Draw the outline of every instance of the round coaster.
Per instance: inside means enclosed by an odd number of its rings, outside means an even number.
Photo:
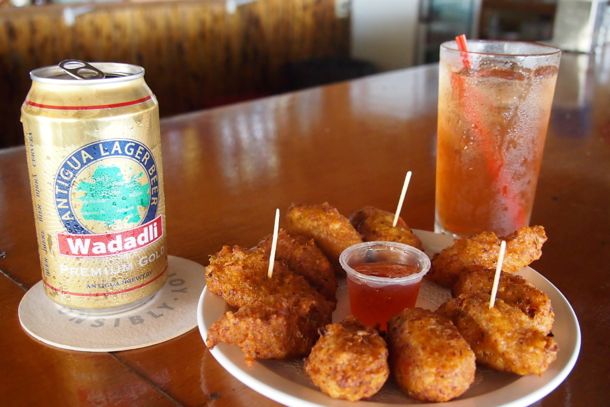
[[[70,350],[94,352],[107,352],[141,348],[160,343],[181,335],[197,326],[196,313],[198,301],[204,286],[204,269],[200,264],[183,258],[168,255],[168,279],[164,287],[150,300],[135,309],[110,315],[96,316],[86,315],[63,307],[50,300],[44,292],[42,281],[33,286],[20,301],[18,312],[20,322],[24,330],[35,338],[49,345]]]

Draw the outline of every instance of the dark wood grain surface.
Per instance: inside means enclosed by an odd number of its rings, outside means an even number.
[[[169,253],[206,264],[209,255],[226,243],[252,245],[271,230],[274,208],[286,209],[291,202],[330,202],[346,214],[368,203],[393,211],[406,168],[415,171],[403,214],[410,226],[430,230],[433,226],[437,67],[426,66],[164,120],[162,124],[166,185]],[[19,299],[40,277],[24,149],[16,148],[0,152],[0,248],[8,256],[0,262],[0,331],[0,399],[19,404],[165,405],[171,402],[186,405],[253,406],[275,404],[232,378],[210,355],[196,330],[163,344],[144,349],[108,354],[88,354],[62,351],[44,346],[26,335],[18,325],[16,310]],[[575,368],[566,381],[538,404],[545,406],[572,405],[598,406],[607,403],[607,379],[610,375],[610,285],[608,275],[610,260],[610,58],[601,55],[582,72],[570,72],[570,62],[560,78],[532,222],[544,225],[550,237],[542,259],[533,265],[566,295],[579,317],[583,337],[582,350]]]
[[[112,2],[79,5],[65,4],[20,8],[0,8],[0,95],[0,119],[3,123],[0,147],[22,144],[21,128],[18,124],[20,106],[31,85],[28,71],[42,66],[53,65],[68,57],[90,61],[112,61],[136,64],[145,67],[148,83],[164,106],[162,117],[278,93],[291,86],[285,73],[288,66],[312,59],[346,57],[349,52],[349,18],[338,18],[335,13],[335,2],[331,0],[263,0],[228,3],[223,0],[174,0],[130,3]]]

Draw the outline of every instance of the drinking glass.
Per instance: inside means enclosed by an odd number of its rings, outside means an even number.
[[[435,232],[450,232],[458,237],[491,230],[502,237],[521,227],[529,224],[543,152],[561,53],[559,49],[541,44],[520,42],[468,41],[468,52],[461,51],[455,41],[442,43],[440,48],[436,189]]]

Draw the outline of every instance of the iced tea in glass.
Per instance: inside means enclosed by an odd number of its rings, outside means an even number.
[[[556,48],[540,44],[518,42],[468,41],[468,52],[461,52],[454,41],[443,43],[440,52],[438,117],[435,230],[463,236],[483,231],[493,231],[502,237],[529,223],[542,158],[561,52]]]

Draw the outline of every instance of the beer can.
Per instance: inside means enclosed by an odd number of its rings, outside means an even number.
[[[163,178],[158,106],[156,99],[144,80],[144,68],[120,63],[87,63],[80,61],[63,61],[60,65],[41,68],[31,71],[32,86],[22,106],[21,120],[23,125],[43,283],[48,296],[58,304],[90,313],[109,313],[125,311],[150,299],[165,283],[167,264]]]

